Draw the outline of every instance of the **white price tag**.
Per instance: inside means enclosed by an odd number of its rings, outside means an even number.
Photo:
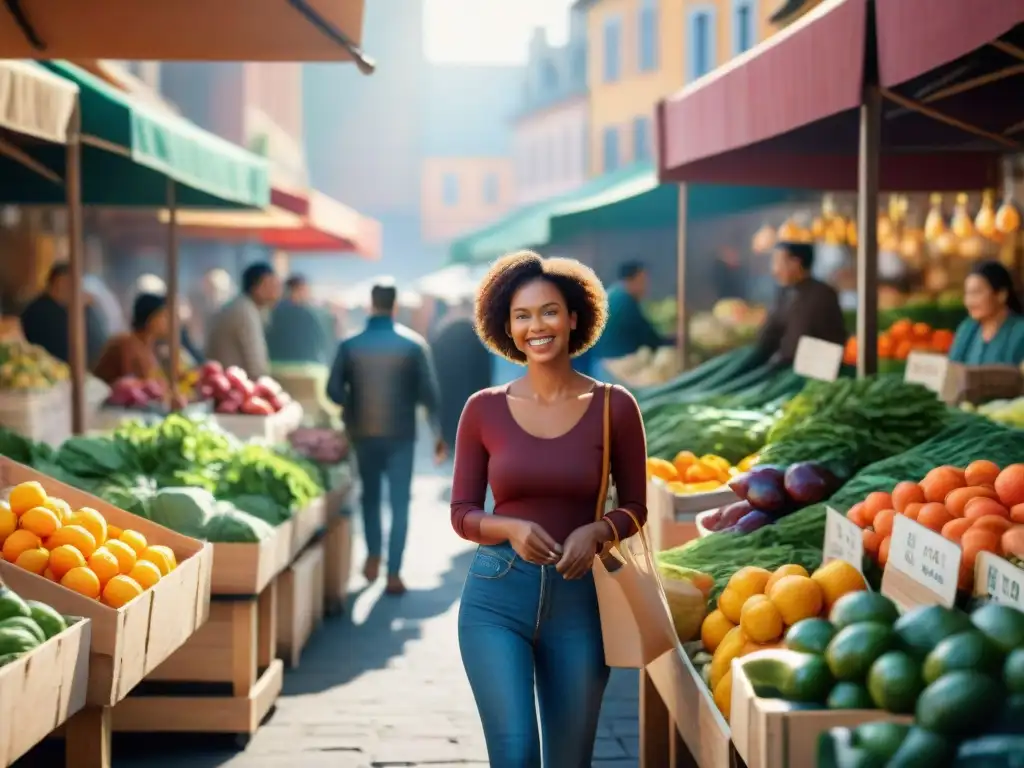
[[[808,336],[802,336],[799,340],[794,361],[794,372],[804,377],[830,382],[834,381],[838,378],[844,351],[841,345],[836,344]]]
[[[932,594],[944,605],[953,606],[956,596],[961,556],[960,548],[940,535],[902,515],[897,515],[894,520],[887,567],[895,569]]]
[[[1024,572],[999,556],[988,552],[979,552],[975,568],[976,590],[991,597],[994,602],[1011,606],[1024,611]]]
[[[938,354],[919,352],[912,352],[908,357],[904,378],[906,382],[919,384],[936,393],[938,397],[944,401],[948,401],[954,398],[956,385],[956,364],[950,362],[947,357]]]
[[[833,560],[842,560],[862,571],[864,549],[862,530],[853,522],[831,507],[826,507],[825,534],[823,548],[823,563],[827,563]]]

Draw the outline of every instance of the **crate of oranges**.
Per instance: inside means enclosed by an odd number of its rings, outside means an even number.
[[[94,623],[90,666],[89,703],[99,706],[114,705],[193,634],[209,615],[212,545],[187,537],[115,507],[94,496],[61,483],[5,457],[0,457],[0,488],[5,488],[6,500],[0,504],[0,578],[23,597],[47,603],[63,614],[87,617]]]

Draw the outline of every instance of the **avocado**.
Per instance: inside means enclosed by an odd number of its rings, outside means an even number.
[[[952,761],[954,754],[954,746],[942,736],[914,726],[907,734],[899,748],[889,762],[886,768],[946,768]]]
[[[995,644],[1003,654],[1007,654],[1017,648],[1024,646],[1024,615],[1017,609],[995,603],[991,603],[971,613],[970,622]]]
[[[916,724],[931,731],[955,737],[961,737],[978,733],[984,725],[1002,705],[1003,695],[1000,685],[990,677],[979,672],[956,670],[944,675],[926,687],[918,698],[915,710]]]
[[[1016,694],[1024,694],[1024,648],[1019,648],[1012,651],[1007,655],[1003,668],[1003,673],[1004,683],[1009,691]]]
[[[878,658],[872,665],[869,672],[867,686],[872,700],[876,706],[894,714],[907,714],[912,713],[923,686],[919,662],[903,651],[889,651]]]
[[[955,670],[971,670],[987,673],[996,676],[1003,662],[1003,654],[998,647],[979,631],[971,630],[944,638],[925,659],[922,672],[925,683],[930,684],[946,673]]]
[[[836,629],[829,621],[819,618],[809,618],[799,621],[790,627],[785,636],[784,641],[787,648],[798,652],[823,654],[836,633]]]
[[[864,749],[872,755],[885,761],[889,760],[895,755],[910,729],[908,725],[885,721],[877,721],[862,724],[853,730],[853,746]]]
[[[858,683],[850,682],[839,682],[833,688],[825,702],[828,709],[839,710],[874,709],[875,705],[866,687]]]
[[[844,595],[833,606],[829,615],[829,620],[837,631],[853,624],[870,621],[891,626],[896,622],[899,617],[898,610],[891,600],[877,592],[865,591],[859,591]]]
[[[938,605],[932,605],[914,610],[900,617],[892,627],[906,650],[923,661],[939,642],[954,634],[972,629],[971,619],[961,612]]]
[[[893,631],[886,625],[873,622],[865,622],[849,626],[837,633],[827,648],[825,656],[829,669],[838,681],[863,682],[875,660],[894,645]]]
[[[988,723],[984,733],[989,734],[1016,735],[1024,735],[1024,694],[1011,694],[1005,702],[997,718]]]

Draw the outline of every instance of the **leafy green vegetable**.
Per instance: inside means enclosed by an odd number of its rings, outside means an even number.
[[[203,538],[211,542],[232,543],[257,543],[273,534],[273,527],[261,520],[240,510],[221,507],[221,511],[216,512],[207,522]]]
[[[203,538],[209,519],[217,512],[216,501],[212,494],[202,488],[181,487],[179,488],[163,488],[156,492],[150,507],[151,519],[155,522],[192,538]]]
[[[268,497],[251,494],[237,496],[222,500],[228,502],[238,509],[262,520],[273,526],[278,525],[292,517],[292,510],[277,503]]]

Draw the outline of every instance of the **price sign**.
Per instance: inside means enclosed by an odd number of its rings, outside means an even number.
[[[808,336],[802,336],[799,340],[794,361],[794,372],[802,376],[819,380],[831,382],[838,378],[844,351],[841,345],[836,344]]]
[[[1011,606],[1024,611],[1024,572],[999,556],[988,552],[979,552],[975,568],[975,576],[976,592],[990,596],[994,602]]]
[[[833,560],[842,560],[862,571],[863,557],[863,538],[861,529],[854,523],[832,508],[826,507],[825,536],[823,546],[823,562],[827,563]]]
[[[919,352],[912,352],[908,357],[905,372],[905,381],[911,383],[917,383],[933,391],[944,401],[951,401],[955,395],[956,381],[956,364],[950,362],[945,356],[936,354]]]
[[[924,605],[939,603],[948,607],[953,605],[956,595],[961,555],[960,547],[903,515],[897,515],[894,520],[889,555],[886,567],[886,577],[893,571],[903,578],[895,585],[902,596],[888,594],[899,603]],[[883,582],[888,581],[893,585],[893,579],[883,577]]]

